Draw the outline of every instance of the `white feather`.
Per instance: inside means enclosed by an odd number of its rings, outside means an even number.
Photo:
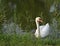
[[[42,37],[46,37],[49,33],[50,27],[48,22],[46,25],[44,25],[40,26],[40,31],[39,29],[40,33],[41,38]]]
[[[39,22],[37,22],[38,19],[39,21],[40,17],[37,17],[36,19],[36,24],[37,28],[35,34],[35,35],[38,39],[38,37],[43,37],[41,38],[48,36],[50,32],[50,27],[49,23],[45,24],[46,25],[39,26]]]

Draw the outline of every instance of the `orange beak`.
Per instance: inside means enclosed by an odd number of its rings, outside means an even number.
[[[39,23],[43,23],[43,20],[41,19],[38,20]]]

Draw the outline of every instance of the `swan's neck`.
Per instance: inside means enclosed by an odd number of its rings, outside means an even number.
[[[36,23],[38,33],[40,31],[39,24],[40,23]]]

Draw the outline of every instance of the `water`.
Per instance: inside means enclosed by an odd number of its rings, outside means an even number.
[[[10,34],[8,35],[12,34],[16,34],[21,35],[19,34],[24,34],[26,32],[22,32],[24,31],[16,24],[12,22],[10,23],[6,24],[8,23],[3,23],[3,28],[2,29],[4,34]]]
[[[18,25],[19,24],[16,24],[13,22],[10,23],[3,23],[3,28],[2,29],[4,34],[10,34],[8,35],[15,34],[20,35],[28,33],[26,32],[22,32],[25,31],[21,29]],[[57,26],[58,28],[58,23],[56,19],[54,17],[52,20],[51,26],[50,39],[53,38],[53,39],[56,38],[60,38],[60,32],[59,34],[58,30]],[[33,35],[35,33],[35,29],[31,30]]]
[[[50,33],[53,38],[58,38],[59,37],[60,39],[60,34],[58,28],[58,20],[57,22],[56,18],[53,17],[52,19],[51,26],[51,32]],[[55,3],[53,3],[50,8],[50,11],[48,12],[52,13],[56,11],[57,13],[57,7]],[[52,15],[52,14],[51,13],[51,15]]]
[[[49,10],[50,13],[54,12],[56,8],[54,4],[52,4],[50,8],[50,12]]]
[[[59,31],[58,28],[58,23],[56,19],[54,17],[52,20],[51,28],[51,32],[50,35],[51,33],[51,38],[60,38],[60,33],[57,31]]]

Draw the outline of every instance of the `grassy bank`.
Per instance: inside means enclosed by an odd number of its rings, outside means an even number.
[[[59,46],[60,44],[60,39],[51,39],[47,38],[43,39],[39,38],[38,39],[34,37],[35,36],[29,33],[28,33],[26,34],[25,34],[17,36],[16,34],[14,35],[8,35],[0,34],[0,46]]]

